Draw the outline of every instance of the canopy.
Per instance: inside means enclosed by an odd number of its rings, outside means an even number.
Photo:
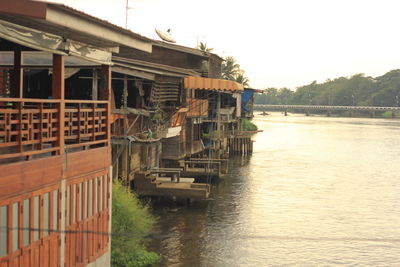
[[[185,89],[194,89],[207,90],[228,91],[243,91],[244,89],[243,85],[240,84],[236,82],[227,80],[220,79],[216,79],[200,77],[189,76],[184,78],[184,85]]]
[[[68,39],[66,40],[61,36],[52,34],[26,27],[11,23],[6,21],[0,20],[0,38],[34,49],[41,51],[46,51],[55,54],[66,55],[72,55],[95,63],[102,64],[111,65],[111,52],[100,49],[93,46]]]

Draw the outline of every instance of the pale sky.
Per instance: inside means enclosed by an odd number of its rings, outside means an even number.
[[[128,29],[148,37],[159,40],[155,32],[156,28],[165,31],[170,28],[172,35],[180,45],[195,47],[198,41],[206,42],[209,47],[214,48],[213,52],[223,57],[234,56],[249,79],[251,87],[261,89],[269,87],[287,87],[294,89],[298,86],[308,84],[315,80],[322,82],[329,78],[333,78],[361,73],[372,76],[379,76],[390,70],[400,68],[400,0],[390,0],[226,0],[129,0]],[[109,21],[125,28],[125,12],[126,0],[54,0]]]

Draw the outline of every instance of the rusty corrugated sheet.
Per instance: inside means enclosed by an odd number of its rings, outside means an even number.
[[[200,77],[189,76],[184,78],[184,87],[187,89],[213,90],[222,91],[243,91],[244,89],[243,85],[240,84],[236,82],[227,80],[220,79],[216,79]]]

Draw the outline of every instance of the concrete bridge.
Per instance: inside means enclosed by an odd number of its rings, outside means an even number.
[[[400,111],[400,107],[387,107],[365,106],[335,106],[313,105],[282,105],[260,104],[255,104],[253,109],[262,111],[271,110],[279,110],[284,112],[286,117],[288,110],[303,110],[308,116],[310,110],[320,110],[327,111],[327,115],[330,116],[332,111],[343,110],[348,111],[350,116],[352,116],[352,111],[370,111],[373,118],[375,111],[392,111],[392,117],[396,117],[396,112]]]

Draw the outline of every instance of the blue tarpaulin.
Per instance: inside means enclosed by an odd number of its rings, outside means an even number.
[[[241,103],[242,109],[246,111],[247,113],[249,110],[250,109],[246,108],[246,106],[251,99],[254,93],[254,91],[252,90],[245,89],[243,93],[242,94],[241,99]]]

